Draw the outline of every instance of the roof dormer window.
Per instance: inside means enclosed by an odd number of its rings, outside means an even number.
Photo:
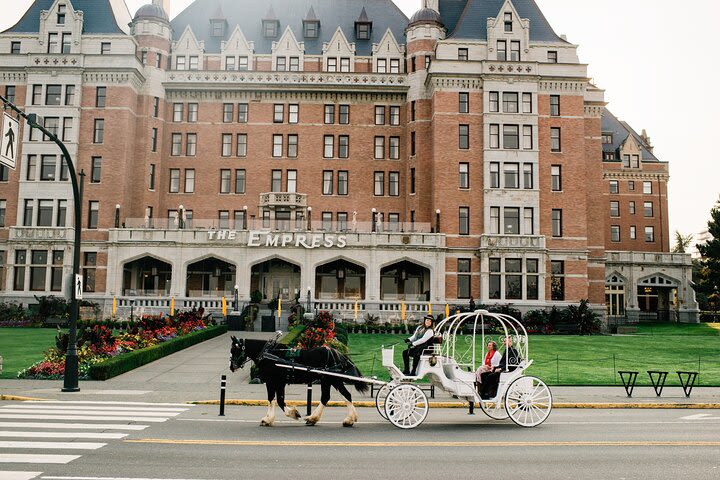
[[[57,15],[57,24],[59,25],[63,25],[65,24],[66,16],[66,5],[60,5],[58,6]]]
[[[320,22],[315,20],[303,20],[303,34],[305,38],[317,38],[319,33]]]
[[[277,37],[279,29],[279,20],[262,20],[262,26],[263,36],[266,38],[273,38]]]
[[[371,23],[356,23],[356,38],[359,40],[369,40],[370,38],[371,27]]]
[[[512,13],[507,11],[504,15],[504,31],[507,32],[512,32],[513,30],[513,24]]]
[[[225,21],[217,19],[215,20],[211,20],[211,36],[214,37],[223,38],[225,34]]]

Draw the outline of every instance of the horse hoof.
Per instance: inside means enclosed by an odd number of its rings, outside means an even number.
[[[352,427],[354,426],[354,422],[350,421],[344,421],[343,423],[343,427]]]
[[[260,425],[263,426],[272,427],[274,422],[264,419],[262,419]]]
[[[316,420],[306,419],[305,424],[306,422],[306,426],[315,426],[317,422]]]

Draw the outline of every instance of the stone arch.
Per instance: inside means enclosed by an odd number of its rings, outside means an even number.
[[[606,277],[605,283],[615,285],[627,285],[628,281],[626,277],[617,271],[613,271],[611,274]]]
[[[673,277],[660,273],[655,273],[647,275],[644,277],[640,278],[637,282],[638,285],[647,286],[664,287],[671,288],[676,288],[680,286],[681,282]]]
[[[403,257],[380,265],[380,300],[428,301],[432,297],[432,268],[423,262],[407,257]]]
[[[366,297],[366,281],[368,273],[368,267],[362,263],[349,258],[343,255],[338,255],[317,263],[312,267],[315,281],[315,298],[319,300],[360,300]]]
[[[238,268],[236,263],[227,259],[222,256],[211,253],[197,257],[184,263],[183,270],[185,273],[185,296],[190,297],[219,297],[223,296],[228,297],[234,295],[235,286],[237,281],[237,272]]]

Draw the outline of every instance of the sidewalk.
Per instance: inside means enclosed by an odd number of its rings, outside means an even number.
[[[253,385],[248,383],[250,363],[241,371],[232,374],[229,369],[230,333],[194,346],[104,382],[96,381],[81,381],[79,393],[61,393],[62,381],[0,380],[0,395],[46,399],[143,402],[190,402],[217,401],[219,397],[221,375],[227,375],[226,399],[266,401],[265,385]],[[720,404],[720,387],[695,387],[690,398],[686,398],[681,388],[672,386],[666,387],[661,397],[657,397],[650,386],[636,386],[632,398],[628,398],[623,387],[619,385],[606,387],[551,387],[554,402],[557,406],[576,407],[588,407],[592,404],[614,404],[618,407],[630,408],[645,407],[661,404],[670,406],[689,405],[700,407]],[[288,400],[305,401],[307,387],[300,385],[289,385],[285,394]],[[237,336],[243,335],[247,338],[268,338],[274,334],[248,332],[231,332]],[[436,390],[435,402],[460,402],[444,393]],[[373,401],[369,394],[362,395],[351,389],[355,401]],[[318,400],[320,396],[319,386],[315,385],[312,399]],[[336,400],[343,399],[334,391],[331,399]]]

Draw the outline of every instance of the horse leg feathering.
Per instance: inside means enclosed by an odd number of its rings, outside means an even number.
[[[357,422],[358,418],[357,411],[351,400],[346,402],[348,409],[348,413],[343,422],[343,427],[351,427]]]
[[[269,405],[267,415],[261,419],[261,426],[273,426],[275,419],[275,411],[276,401],[272,400]]]
[[[313,426],[317,424],[321,418],[325,407],[321,402],[309,417],[306,418],[306,425]]]
[[[301,415],[295,406],[287,406],[284,410],[285,415],[290,418],[295,420],[299,420],[301,417]]]

